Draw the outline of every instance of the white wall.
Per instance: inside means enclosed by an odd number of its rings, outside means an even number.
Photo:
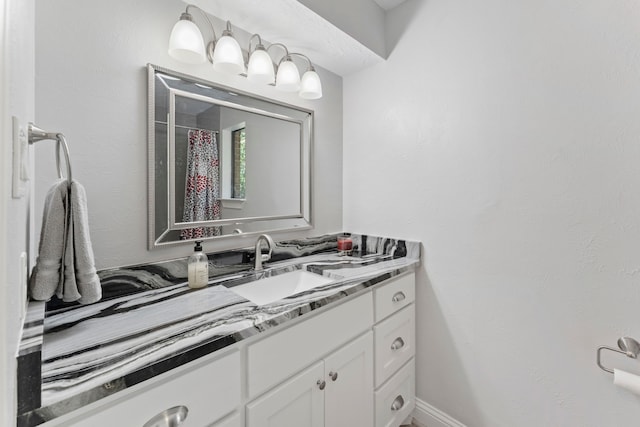
[[[318,101],[302,101],[295,95],[278,93],[273,88],[250,85],[245,78],[214,73],[209,64],[195,66],[183,65],[171,59],[166,52],[170,31],[186,6],[181,0],[163,0],[88,2],[78,0],[36,1],[36,110],[38,125],[44,128],[64,132],[69,141],[74,175],[87,189],[92,242],[98,268],[187,256],[191,251],[190,245],[147,251],[147,88],[145,64],[152,63],[271,98],[315,110],[315,136],[314,217],[315,229],[305,232],[273,235],[277,239],[335,232],[342,229],[342,81],[340,77],[320,69],[325,97]],[[36,186],[36,212],[41,212],[45,192],[55,177],[53,143],[47,148],[38,151],[36,161],[39,174]],[[206,242],[204,250],[211,251],[253,244],[254,237],[239,241]],[[241,28],[242,22],[233,22]]]
[[[424,263],[418,276],[417,327],[418,340],[417,397],[470,426],[507,427],[636,425],[639,398],[611,384],[612,377],[595,367],[596,346],[613,345],[623,334],[639,338],[640,198],[640,2],[522,0],[449,1],[443,0],[411,0],[387,16],[390,56],[386,63],[344,78],[344,226],[351,231],[418,239],[424,243]],[[622,367],[624,357],[609,356],[607,364]]]
[[[11,199],[12,116],[19,117],[24,124],[34,119],[34,36],[32,23],[34,19],[34,2],[22,0],[1,0],[0,5],[0,94],[2,104],[0,110],[0,205],[0,337],[2,344],[2,350],[0,354],[0,381],[3,385],[0,392],[0,425],[7,426],[15,425],[15,399],[16,363],[15,356],[21,331],[24,302],[21,298],[25,292],[25,284],[20,281],[20,254],[29,251],[29,235],[32,229],[30,218],[30,190],[27,185],[25,198],[19,199]]]

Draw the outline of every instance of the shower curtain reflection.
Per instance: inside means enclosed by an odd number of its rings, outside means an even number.
[[[207,130],[189,129],[188,136],[185,188],[183,222],[214,220],[220,219],[219,180],[219,165],[218,146],[215,133]],[[220,227],[200,227],[181,230],[180,239],[194,239],[221,235]]]

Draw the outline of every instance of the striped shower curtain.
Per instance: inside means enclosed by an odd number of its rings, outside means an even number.
[[[190,222],[220,219],[219,182],[219,172],[218,149],[215,133],[211,131],[190,129],[188,133],[187,162],[183,222]],[[200,227],[181,230],[181,239],[193,239],[220,235],[220,227]]]

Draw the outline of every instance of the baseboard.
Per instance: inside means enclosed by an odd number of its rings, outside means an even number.
[[[416,398],[416,406],[413,415],[416,424],[422,427],[466,427],[465,425],[447,414],[425,402]]]

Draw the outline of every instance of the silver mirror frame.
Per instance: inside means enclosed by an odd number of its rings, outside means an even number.
[[[200,238],[196,240],[233,239],[265,233],[269,233],[304,230],[313,228],[312,217],[312,181],[314,126],[314,111],[274,100],[269,98],[259,96],[152,64],[147,64],[148,92],[148,190],[148,248],[151,250],[156,248],[182,244],[192,244],[195,239],[181,240],[163,240],[169,232],[185,228],[208,226],[231,226],[234,231],[230,234]],[[300,212],[292,215],[276,216],[265,216],[242,218],[235,218],[189,223],[175,223],[175,219],[170,216],[171,206],[167,206],[167,227],[161,235],[156,235],[156,156],[155,77],[156,73],[167,74],[188,81],[208,86],[220,90],[240,95],[278,106],[297,110],[308,115],[308,141],[305,141],[301,131],[300,174]],[[254,227],[260,225],[259,230],[243,231],[244,226]],[[242,106],[241,109],[253,112],[260,112],[260,110]],[[167,187],[167,205],[172,198],[171,191]],[[278,116],[278,113],[269,113],[264,115]],[[220,100],[219,104],[229,104]],[[168,154],[168,159],[172,157]]]

